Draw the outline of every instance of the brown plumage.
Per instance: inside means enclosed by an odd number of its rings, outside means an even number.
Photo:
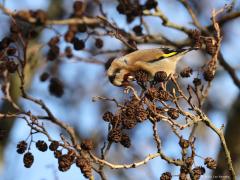
[[[154,76],[155,73],[159,71],[164,71],[168,74],[167,75],[175,73],[176,65],[177,63],[185,53],[186,53],[193,49],[190,49],[173,50],[156,48],[152,49],[138,50],[124,56],[114,59],[107,71],[107,76],[108,74],[109,79],[114,85],[119,86],[123,86],[121,85],[128,83],[126,82],[129,76],[134,76],[134,72],[141,69],[142,70],[147,71],[150,75]]]

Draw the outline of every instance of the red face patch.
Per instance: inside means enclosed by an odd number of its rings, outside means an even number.
[[[129,76],[131,76],[131,73],[128,73],[124,75],[123,79],[122,86],[128,86],[130,84],[129,80]]]
[[[124,75],[123,80],[124,81],[128,81],[130,75],[131,77],[131,74],[129,73],[128,73]]]

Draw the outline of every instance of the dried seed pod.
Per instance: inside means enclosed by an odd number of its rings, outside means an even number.
[[[179,180],[188,180],[187,175],[186,173],[180,173],[179,176]]]
[[[145,83],[149,80],[149,76],[148,72],[147,72],[143,70],[139,70],[135,72],[135,77],[138,84],[142,86],[143,84],[144,86],[144,82]]]
[[[117,128],[115,128],[111,130],[108,135],[108,141],[117,143],[121,141],[121,135],[122,137],[121,129]]]
[[[122,134],[121,141],[120,142],[124,147],[129,148],[131,145],[131,141],[128,135],[126,134]]]
[[[83,2],[78,0],[76,0],[73,5],[74,12],[75,11],[81,11],[83,7]]]
[[[143,35],[142,31],[142,27],[139,25],[136,26],[135,27],[134,25],[133,30],[137,36],[139,36]]]
[[[207,168],[215,170],[213,169],[216,169],[217,165],[216,161],[212,158],[211,157],[207,157],[208,158],[205,158],[204,163],[207,167]]]
[[[197,166],[199,167],[195,167],[192,171],[194,176],[194,179],[200,179],[200,176],[204,174],[205,174],[205,168],[200,166]]]
[[[172,178],[172,176],[170,172],[166,172],[162,174],[160,178],[160,180],[171,180]]]
[[[145,4],[145,8],[148,10],[150,10],[157,7],[158,3],[156,0],[147,0]]]
[[[214,78],[214,71],[208,68],[206,68],[203,73],[203,76],[205,80],[209,82],[213,80]]]
[[[185,162],[187,165],[188,166],[192,166],[194,162],[194,159],[191,157],[187,157],[185,161]]]
[[[79,24],[77,27],[77,31],[81,33],[83,33],[87,31],[87,25],[83,23],[84,24]]]
[[[206,49],[209,54],[214,55],[216,52],[217,48],[217,44],[215,39],[211,37],[207,38],[204,39],[206,45]]]
[[[195,31],[194,29],[191,33],[191,37],[193,40],[195,49],[196,48],[202,48],[203,44],[203,38],[201,38],[201,32],[200,31],[195,29]]]
[[[58,150],[55,150],[54,153],[54,157],[56,158],[60,158],[58,157],[62,156],[62,151]]]
[[[126,18],[127,16],[127,23],[130,23],[134,21],[135,17],[133,14],[127,14]]]
[[[47,151],[48,147],[45,141],[39,140],[36,142],[36,146],[38,150],[43,152]]]
[[[22,154],[26,151],[27,147],[27,142],[25,141],[20,141],[17,145],[17,153]]]
[[[30,168],[32,165],[34,161],[34,157],[31,152],[28,152],[24,154],[23,159],[24,166],[27,168]]]
[[[77,158],[76,161],[76,166],[79,167],[82,173],[86,178],[90,178],[92,175],[92,166],[90,160],[88,158],[81,156]]]
[[[73,57],[72,48],[69,46],[68,45],[65,49],[65,56],[68,58],[72,58]]]
[[[125,8],[126,10],[125,6],[121,3],[119,3],[116,8],[119,13],[121,14],[125,14]]]
[[[78,17],[81,17],[83,13],[84,9],[84,2],[82,1],[76,0],[78,1],[75,1],[73,5],[74,15]]]
[[[185,166],[181,166],[180,169],[181,174],[182,173],[186,173],[187,175],[189,173],[189,169]]]
[[[23,20],[29,20],[27,19],[31,18],[31,13],[29,11],[22,10],[18,11],[15,15],[15,17],[16,17]]]
[[[98,38],[97,38],[95,42],[95,46],[100,49],[102,48],[104,44],[102,39]]]
[[[141,105],[139,103],[141,102],[134,96],[132,97],[131,98],[131,99],[125,102],[125,106],[133,108],[139,107]]]
[[[112,121],[114,116],[111,112],[108,111],[104,113],[102,119],[103,117],[103,120],[107,122],[111,122]]]
[[[58,46],[54,45],[55,46],[51,46],[47,54],[47,59],[50,61],[52,61],[58,58],[60,52],[60,48]]]
[[[135,118],[135,111],[134,107],[130,106],[130,104],[124,109],[122,109],[122,111],[121,116],[124,117],[131,118]]]
[[[152,101],[159,98],[159,93],[158,89],[154,88],[156,87],[150,87],[152,88],[148,88],[145,95],[147,99],[150,99],[148,100]]]
[[[52,141],[49,146],[49,149],[52,151],[56,151],[57,150],[59,146],[59,142],[57,141]]]
[[[73,40],[73,45],[75,50],[81,50],[85,48],[85,42],[84,41],[79,39],[75,37]]]
[[[130,117],[126,116],[127,117],[123,117],[122,122],[124,128],[126,129],[130,129],[134,128],[137,124],[137,119],[136,119],[134,115],[134,117]]]
[[[75,36],[75,32],[74,32],[70,30],[69,30],[65,33],[64,38],[66,42],[73,42],[73,40]]]
[[[182,72],[180,72],[181,77],[184,78],[190,77],[193,71],[190,67],[185,68]]]
[[[167,79],[167,73],[163,71],[159,71],[155,73],[154,77],[154,81],[159,82],[165,82]]]
[[[72,159],[70,155],[66,154],[62,155],[58,158],[58,169],[63,172],[64,172],[68,170],[69,170],[73,162],[72,163]]]
[[[201,79],[197,78],[194,78],[193,83],[196,87],[201,85]]]
[[[121,125],[122,120],[119,115],[114,115],[116,116],[113,116],[112,120],[110,122],[113,127],[117,127],[120,123]]]
[[[71,24],[68,26],[68,30],[71,31],[76,34],[78,31],[78,26],[75,24]]]
[[[71,163],[73,163],[76,157],[76,153],[74,149],[69,149],[67,155],[69,155],[71,159]]]
[[[167,91],[163,90],[159,90],[158,93],[158,99],[163,101],[167,101],[171,99],[170,95]]]
[[[148,111],[146,110],[142,107],[137,107],[139,108],[136,108],[135,112],[136,118],[138,122],[142,122],[146,120],[148,117]]]
[[[34,11],[32,15],[35,19],[36,17],[36,24],[38,25],[42,25],[46,23],[48,16],[47,18],[47,14],[46,11],[40,9],[35,11]]]
[[[180,146],[184,149],[185,149],[189,147],[189,141],[185,139],[184,140],[181,136],[179,143]]]
[[[93,149],[93,144],[92,140],[88,139],[84,139],[86,140],[83,140],[81,144],[81,148],[84,150],[89,151]]]
[[[48,44],[50,47],[55,46],[59,43],[60,39],[59,36],[55,36],[51,38],[48,42]]]
[[[177,109],[171,108],[167,111],[167,113],[171,118],[175,120],[176,119],[179,117],[179,111]]]
[[[50,94],[51,94],[57,97],[61,97],[64,93],[64,87],[62,82],[57,78],[51,78],[49,86],[49,90]]]
[[[45,82],[49,77],[50,76],[49,73],[45,72],[43,73],[42,73],[40,77],[40,81]]]

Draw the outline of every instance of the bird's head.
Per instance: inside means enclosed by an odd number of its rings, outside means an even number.
[[[133,74],[126,68],[124,68],[124,65],[119,62],[123,62],[122,59],[122,57],[119,58],[113,59],[112,59],[106,63],[105,67],[107,72],[107,77],[108,75],[109,80],[113,85],[118,86],[127,86],[131,83],[130,82],[134,80]]]

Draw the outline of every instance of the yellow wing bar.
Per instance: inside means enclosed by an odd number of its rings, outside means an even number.
[[[162,58],[163,57],[165,58],[170,57],[174,55],[178,53],[176,52],[172,52],[167,54],[162,54]]]

